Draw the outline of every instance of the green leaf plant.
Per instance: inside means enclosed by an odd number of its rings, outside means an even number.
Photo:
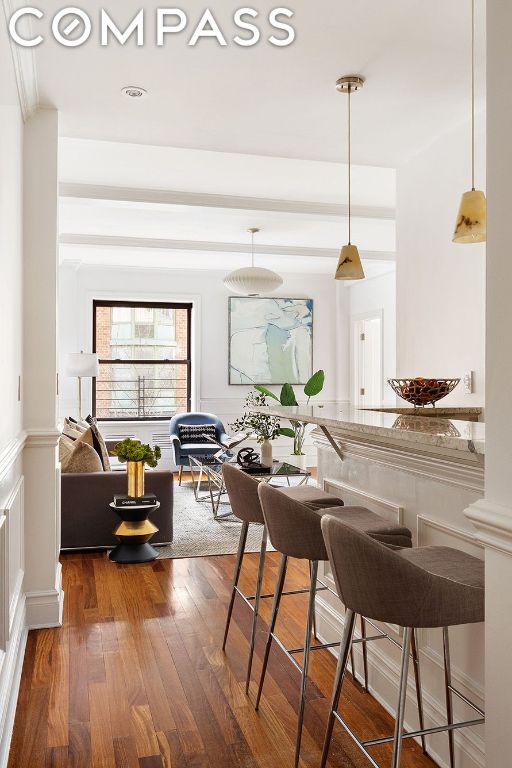
[[[293,439],[293,455],[304,455],[303,448],[306,435],[307,422],[290,419],[291,428],[284,427],[280,427],[279,434]],[[278,401],[283,407],[298,406],[293,387],[287,383],[283,385],[279,396],[267,388],[261,385],[256,385],[255,389],[266,397],[269,397]],[[304,393],[307,397],[307,404],[309,404],[311,397],[315,397],[323,390],[325,379],[325,375],[324,371],[320,369],[312,375],[304,387]]]
[[[130,437],[116,444],[112,451],[112,455],[116,456],[123,463],[131,461],[137,462],[142,461],[152,468],[156,467],[161,456],[161,450],[159,446],[155,446],[152,449],[149,444],[143,444],[138,440],[133,440]]]

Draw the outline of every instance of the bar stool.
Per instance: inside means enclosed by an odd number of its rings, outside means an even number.
[[[224,481],[233,514],[242,521],[242,525],[233,577],[231,593],[226,622],[222,649],[225,650],[236,594],[240,596],[253,611],[253,615],[246,683],[246,693],[249,690],[260,598],[272,598],[273,594],[262,595],[261,591],[267,543],[267,531],[258,494],[259,481],[252,477],[235,466],[225,463],[223,467]],[[255,595],[247,596],[239,589],[238,585],[249,527],[251,523],[262,525],[263,530]],[[299,500],[312,509],[321,508],[338,507],[344,503],[337,497],[326,493],[315,487],[302,485],[302,486],[278,488],[277,492],[291,499]],[[286,594],[296,594],[310,590],[295,590]]]
[[[398,547],[413,547],[410,529],[389,522],[367,509],[359,507],[340,507],[327,509],[311,509],[294,499],[289,498],[270,486],[264,485],[257,488],[271,543],[282,555],[276,585],[255,709],[259,707],[272,641],[276,642],[301,674],[301,679],[295,754],[295,767],[299,761],[305,705],[305,698],[310,651],[339,645],[338,643],[322,644],[312,646],[311,641],[319,561],[327,561],[328,557],[321,529],[321,519],[326,514],[348,522],[364,532],[376,536],[383,542]],[[275,634],[275,627],[284,585],[289,556],[310,562],[311,579],[304,644],[303,648],[287,649]],[[360,638],[364,648],[367,641],[388,636],[380,632],[377,636]],[[302,668],[292,656],[299,652],[304,652]],[[322,588],[328,588],[321,580]],[[360,616],[366,616],[365,612],[360,612]]]
[[[448,731],[451,762],[454,766],[454,751],[453,734],[455,729],[482,724],[484,720],[484,712],[452,686],[449,656],[448,627],[484,621],[484,562],[461,551],[447,547],[431,546],[395,551],[357,530],[338,516],[325,515],[321,525],[338,594],[347,610],[320,768],[326,767],[334,723],[337,719],[375,768],[380,767],[367,750],[371,746],[393,742],[392,768],[400,768],[402,739]],[[399,694],[394,736],[361,741],[338,713],[338,705],[353,635],[355,616],[361,612],[369,619],[398,625],[404,628]],[[415,628],[442,628],[445,653],[445,684],[447,704],[447,725],[403,733],[411,636]],[[481,716],[476,719],[453,724],[452,694],[456,695]]]

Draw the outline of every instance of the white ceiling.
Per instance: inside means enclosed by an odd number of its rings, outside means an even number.
[[[319,0],[295,0],[289,4],[295,12],[296,41],[288,48],[275,48],[263,40],[251,49],[231,44],[222,48],[212,39],[201,40],[194,48],[186,44],[205,6],[198,2],[184,4],[190,19],[190,29],[172,37],[165,48],[157,48],[151,38],[141,49],[132,44],[100,48],[97,37],[100,1],[89,0],[86,7],[95,27],[95,37],[81,48],[65,48],[49,40],[36,49],[36,63],[41,100],[60,109],[62,134],[67,136],[319,160],[340,161],[346,158],[345,140],[346,98],[335,91],[334,82],[339,75],[354,71],[368,78],[364,90],[353,97],[354,159],[356,163],[395,167],[469,114],[469,0]],[[125,25],[143,5],[133,0],[109,0],[108,10],[121,27]],[[484,81],[484,0],[478,0],[478,94],[480,98]],[[218,0],[211,7],[228,38],[236,33],[230,20],[237,3]],[[119,89],[130,84],[145,86],[150,94],[147,99],[135,101],[122,96]],[[62,5],[61,0],[46,0],[44,25]],[[149,32],[153,32],[155,0],[145,3]],[[274,4],[257,3],[263,19]],[[262,31],[268,32],[268,25],[262,20]]]

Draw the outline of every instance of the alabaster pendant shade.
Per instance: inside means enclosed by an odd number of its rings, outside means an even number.
[[[283,282],[282,278],[276,273],[268,269],[251,266],[253,267],[242,268],[229,273],[224,280],[225,287],[237,294],[249,296],[257,296],[269,293],[275,290],[281,286]]]
[[[365,276],[357,247],[352,244],[346,244],[341,250],[338,264],[335,275],[335,280],[347,280],[364,279]]]
[[[455,243],[467,244],[481,242],[485,242],[486,238],[486,198],[484,192],[480,190],[471,190],[463,193],[460,205],[454,232],[453,241]]]

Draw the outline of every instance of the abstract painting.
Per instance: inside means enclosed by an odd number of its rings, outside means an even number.
[[[243,384],[305,384],[312,374],[313,340],[313,299],[306,299],[231,297],[229,301],[229,383],[234,385]]]

